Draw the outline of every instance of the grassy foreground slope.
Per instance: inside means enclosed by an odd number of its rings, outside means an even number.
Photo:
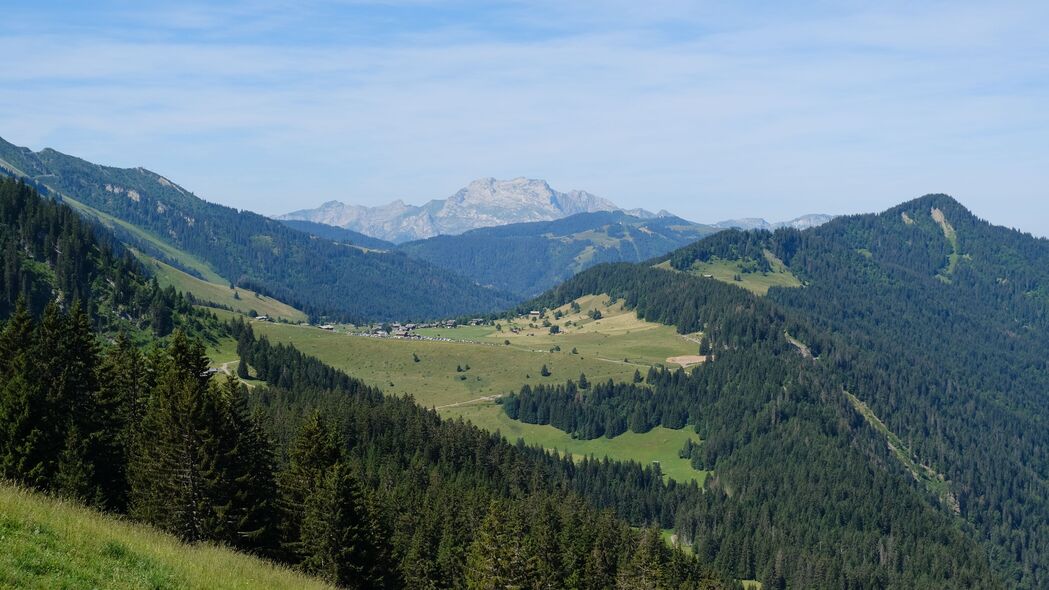
[[[0,483],[0,588],[52,588],[165,589],[169,588],[232,589],[266,588],[285,589],[331,588],[327,584],[253,557],[217,547],[204,545],[190,546],[147,526],[132,524],[68,503]]]

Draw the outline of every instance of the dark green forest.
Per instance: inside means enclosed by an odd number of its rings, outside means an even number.
[[[443,235],[402,244],[397,248],[410,256],[467,276],[479,283],[524,297],[535,296],[580,271],[600,263],[621,261],[638,262],[661,255],[718,230],[712,227],[693,223],[674,217],[640,219],[621,212],[580,213],[560,220],[515,224],[472,230],[459,235]]]
[[[81,306],[96,330],[111,333],[125,329],[134,334],[165,336],[177,327],[204,338],[214,339],[221,330],[217,320],[208,313],[193,308],[192,301],[170,288],[162,288],[146,274],[138,263],[120,243],[104,232],[99,231],[69,208],[40,197],[33,187],[23,182],[0,176],[0,291],[0,318],[11,315],[20,299],[32,315],[40,315],[51,301],[66,308]]]
[[[877,215],[845,217],[808,231],[723,232],[667,256],[672,266],[686,272],[697,259],[762,260],[767,249],[805,282],[805,288],[774,288],[762,299],[709,279],[640,266],[608,265],[588,270],[532,303],[533,307],[558,305],[588,292],[624,297],[642,318],[676,325],[681,332],[705,331],[715,360],[688,375],[657,379],[642,392],[635,386],[597,384],[591,391],[570,393],[572,385],[542,391],[525,390],[506,400],[506,411],[527,420],[550,424],[585,437],[660,424],[694,426],[705,441],[695,449],[684,449],[699,465],[713,469],[724,486],[773,485],[780,465],[791,465],[790,489],[799,494],[799,472],[809,484],[840,484],[865,471],[857,468],[830,478],[806,470],[832,467],[825,452],[808,455],[812,465],[791,458],[790,435],[811,444],[818,432],[829,432],[828,442],[852,441],[853,452],[862,451],[867,465],[899,476],[898,489],[904,489],[907,476],[843,395],[846,390],[867,404],[903,442],[916,461],[942,475],[945,494],[925,498],[944,527],[955,513],[1008,587],[1039,588],[1046,584],[1049,549],[1047,378],[1049,242],[980,221],[950,197],[932,194]],[[770,424],[747,434],[745,411],[764,416]],[[786,336],[807,345],[815,359],[806,361]],[[796,422],[798,431],[772,436],[784,420]],[[730,466],[744,459],[758,463],[731,476]],[[731,432],[710,429],[730,415],[743,423],[725,422]],[[826,415],[818,421],[802,420],[812,410]],[[768,369],[784,364],[795,368],[779,374]],[[798,401],[808,398],[809,412],[798,412]],[[867,501],[880,488],[871,481]],[[729,404],[716,403],[730,391]]]

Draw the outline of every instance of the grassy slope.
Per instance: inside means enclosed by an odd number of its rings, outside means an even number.
[[[62,201],[73,208],[98,220],[106,227],[118,227],[132,234],[157,248],[167,256],[185,267],[190,268],[198,272],[209,282],[219,284],[227,284],[229,283],[216,273],[207,263],[192,255],[172,246],[156,235],[143,229],[79,202],[67,196],[63,196]]]
[[[779,259],[766,252],[766,257],[772,268],[772,272],[743,272],[743,264],[739,261],[713,259],[708,262],[696,261],[688,272],[700,276],[709,275],[716,280],[742,287],[758,295],[767,295],[768,290],[772,287],[801,287],[802,283]],[[668,270],[674,270],[667,261],[656,266]],[[737,274],[741,280],[735,280]]]
[[[190,546],[148,527],[105,516],[91,510],[0,484],[0,588],[69,588],[146,589],[182,588],[219,589],[279,588],[295,589],[326,588],[330,586],[259,559],[217,547],[204,545]]]
[[[681,459],[677,453],[684,445],[686,440],[701,441],[692,428],[677,430],[658,427],[644,434],[628,432],[611,439],[603,437],[591,440],[574,439],[567,433],[552,426],[527,424],[510,419],[497,404],[462,406],[448,409],[445,413],[450,416],[459,416],[488,431],[498,431],[509,440],[514,441],[521,438],[530,444],[537,444],[549,449],[553,449],[579,457],[590,456],[632,460],[645,464],[659,462],[664,475],[680,482],[695,480],[702,484],[710,472],[694,470],[688,459]]]
[[[63,202],[83,213],[94,218],[107,227],[119,227],[157,248],[166,256],[182,265],[199,273],[204,279],[197,278],[161,261],[134,250],[135,255],[156,274],[158,282],[164,286],[173,285],[177,290],[191,293],[200,300],[221,304],[245,313],[253,309],[260,314],[283,318],[292,321],[303,321],[307,319],[304,313],[273,298],[261,296],[250,290],[238,289],[241,300],[233,299],[234,291],[229,289],[229,281],[217,274],[207,263],[192,255],[170,245],[154,234],[63,195]]]
[[[280,301],[243,288],[230,289],[228,282],[218,283],[201,280],[163,262],[136,251],[135,253],[144,264],[152,269],[159,283],[164,286],[172,285],[179,291],[191,293],[199,300],[220,304],[244,313],[254,310],[259,314],[296,322],[308,320],[306,314]],[[235,293],[241,298],[234,298]]]
[[[420,331],[421,334],[499,344],[509,340],[511,348],[530,350],[546,350],[559,345],[565,353],[575,347],[581,356],[601,359],[612,362],[628,362],[648,366],[665,363],[667,358],[680,355],[695,354],[698,348],[695,343],[677,334],[674,328],[641,320],[631,311],[624,309],[622,300],[609,304],[607,295],[592,295],[577,299],[581,311],[572,314],[569,304],[547,312],[546,319],[562,331],[558,334],[550,334],[549,328],[542,326],[542,319],[533,321],[521,316],[510,322],[500,322],[504,329],[500,332],[491,327],[466,327],[449,330],[441,328]],[[597,309],[603,314],[600,320],[591,320],[587,312]],[[562,319],[554,319],[555,310],[563,314]],[[510,327],[520,329],[518,334],[511,333]]]
[[[679,431],[658,429],[642,434],[630,433],[617,438],[580,441],[551,426],[525,424],[508,419],[493,399],[529,383],[559,384],[585,373],[589,380],[630,380],[637,369],[646,374],[648,366],[662,363],[667,357],[695,353],[697,345],[675,333],[673,328],[642,321],[620,304],[606,305],[607,296],[590,296],[579,299],[581,310],[554,322],[563,325],[570,320],[579,325],[564,328],[565,334],[550,335],[548,328],[527,328],[528,320],[520,317],[512,323],[523,327],[521,334],[513,335],[504,321],[503,332],[484,326],[422,331],[458,341],[418,341],[361,337],[304,326],[254,322],[254,331],[275,341],[293,343],[298,349],[380,388],[389,394],[411,394],[418,402],[451,417],[461,416],[490,431],[500,430],[510,441],[522,437],[526,442],[577,454],[651,463],[659,460],[665,473],[680,481],[705,478],[705,472],[696,471],[676,454],[687,438],[697,438],[690,427]],[[208,352],[227,361],[232,353],[228,343]],[[585,316],[591,308],[601,308],[604,318],[594,321]],[[549,377],[539,376],[543,364],[552,371]],[[470,366],[470,370],[457,372],[456,366]],[[562,347],[560,352],[550,352],[554,345]],[[579,354],[570,354],[574,346]]]

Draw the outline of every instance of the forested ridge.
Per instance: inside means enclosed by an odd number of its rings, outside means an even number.
[[[698,448],[685,450],[701,466],[714,469],[723,485],[738,491],[745,481],[769,489],[782,465],[790,465],[790,477],[803,472],[806,485],[844,483],[869,470],[896,472],[904,480],[888,487],[872,486],[865,502],[882,492],[896,504],[907,477],[841,393],[846,390],[867,404],[903,442],[917,463],[943,475],[944,501],[929,495],[927,504],[939,506],[939,530],[951,523],[941,517],[956,512],[966,521],[966,537],[983,542],[986,555],[1008,587],[1039,588],[1045,585],[1048,541],[1046,384],[1047,314],[1045,292],[1049,242],[979,221],[950,197],[932,194],[877,215],[844,217],[810,231],[723,232],[667,256],[672,266],[686,272],[695,260],[762,260],[765,250],[775,255],[806,283],[804,288],[770,290],[764,300],[701,277],[630,265],[598,267],[580,275],[530,305],[557,305],[588,292],[624,297],[641,317],[678,326],[681,332],[706,331],[715,360],[668,387],[661,376],[645,395],[635,386],[596,384],[582,395],[569,395],[571,384],[551,390],[525,390],[505,401],[508,412],[526,419],[551,423],[583,437],[635,425],[680,424],[684,415],[705,440]],[[764,412],[773,426],[806,414],[781,412],[796,395],[817,402],[810,407],[839,425],[827,442],[851,439],[864,460],[832,477],[818,473],[832,467],[829,454],[797,455],[789,450],[787,434],[755,437],[737,423],[733,434],[709,428],[730,415],[746,424],[746,411]],[[793,378],[764,371],[778,363],[803,364]],[[817,360],[803,360],[786,335],[808,345]],[[743,457],[758,464],[749,470],[729,471]],[[800,433],[827,432],[811,421]],[[737,392],[732,404],[717,404],[728,392]],[[802,381],[804,375],[820,375],[819,381]],[[752,508],[760,512],[769,506],[758,501]],[[746,378],[748,388],[729,387]]]
[[[193,309],[191,301],[170,288],[162,288],[146,274],[137,261],[107,232],[101,231],[68,207],[41,197],[32,186],[20,181],[0,176],[0,291],[0,317],[11,315],[20,299],[32,315],[40,315],[50,302],[67,309],[80,305],[94,327],[103,332],[114,333],[119,330],[165,336],[178,326],[204,338],[213,338],[222,331],[218,321],[208,313]]]
[[[620,261],[638,262],[658,256],[718,230],[674,217],[640,219],[621,212],[605,212],[575,214],[559,220],[513,224],[472,230],[458,235],[443,235],[402,244],[397,248],[410,256],[465,275],[480,283],[525,297],[535,296],[580,271],[600,263]]]
[[[131,341],[126,330],[100,336],[83,305],[63,306],[52,299],[36,317],[20,299],[0,327],[0,477],[153,525],[190,542],[216,542],[254,553],[352,588],[730,588],[736,582],[664,542],[659,526],[665,521],[663,506],[700,490],[664,483],[657,468],[603,461],[576,461],[507,441],[462,422],[448,422],[406,398],[392,398],[291,348],[255,338],[249,325],[236,321],[221,329],[236,338],[245,373],[258,380],[252,393],[235,378],[210,371],[202,343],[179,329],[144,346]],[[10,183],[18,196],[55,214],[54,223],[84,223],[65,207],[41,198],[23,184]],[[28,232],[29,242],[50,239],[47,232]]]
[[[644,433],[655,426],[695,428],[703,442],[681,450],[696,468],[713,470],[705,494],[675,509],[675,529],[683,538],[696,542],[698,553],[738,577],[754,577],[774,586],[813,588],[953,587],[984,588],[1002,586],[981,547],[972,538],[961,533],[953,516],[939,509],[886,448],[885,439],[866,424],[843,396],[840,379],[821,362],[803,357],[784,335],[789,332],[810,343],[818,355],[833,346],[776,305],[734,286],[681,273],[625,264],[594,267],[530,305],[552,307],[587,293],[605,293],[623,299],[645,319],[677,325],[680,332],[704,331],[713,360],[690,372],[652,369],[641,384],[591,383],[584,389],[575,381],[559,386],[526,387],[501,401],[508,416],[531,423],[549,424],[583,438],[618,435],[628,430]]]
[[[0,157],[19,173],[89,206],[155,234],[171,244],[207,262],[219,274],[234,283],[284,301],[314,316],[349,321],[423,319],[491,311],[512,303],[507,295],[479,286],[468,279],[398,253],[370,252],[304,233],[257,214],[206,202],[161,176],[141,168],[127,169],[100,166],[49,149],[35,153],[0,140]],[[129,235],[120,236],[130,240],[139,240]]]

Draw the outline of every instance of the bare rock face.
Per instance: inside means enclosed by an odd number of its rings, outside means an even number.
[[[399,200],[384,206],[369,207],[329,201],[316,208],[292,212],[277,218],[303,220],[351,229],[368,235],[397,243],[445,234],[459,234],[472,229],[525,222],[557,220],[577,213],[622,210],[614,204],[586,191],[558,192],[542,180],[519,178],[508,180],[481,177],[446,199],[432,200],[421,206],[408,205]],[[642,217],[657,217],[652,213],[639,209],[630,213]]]

